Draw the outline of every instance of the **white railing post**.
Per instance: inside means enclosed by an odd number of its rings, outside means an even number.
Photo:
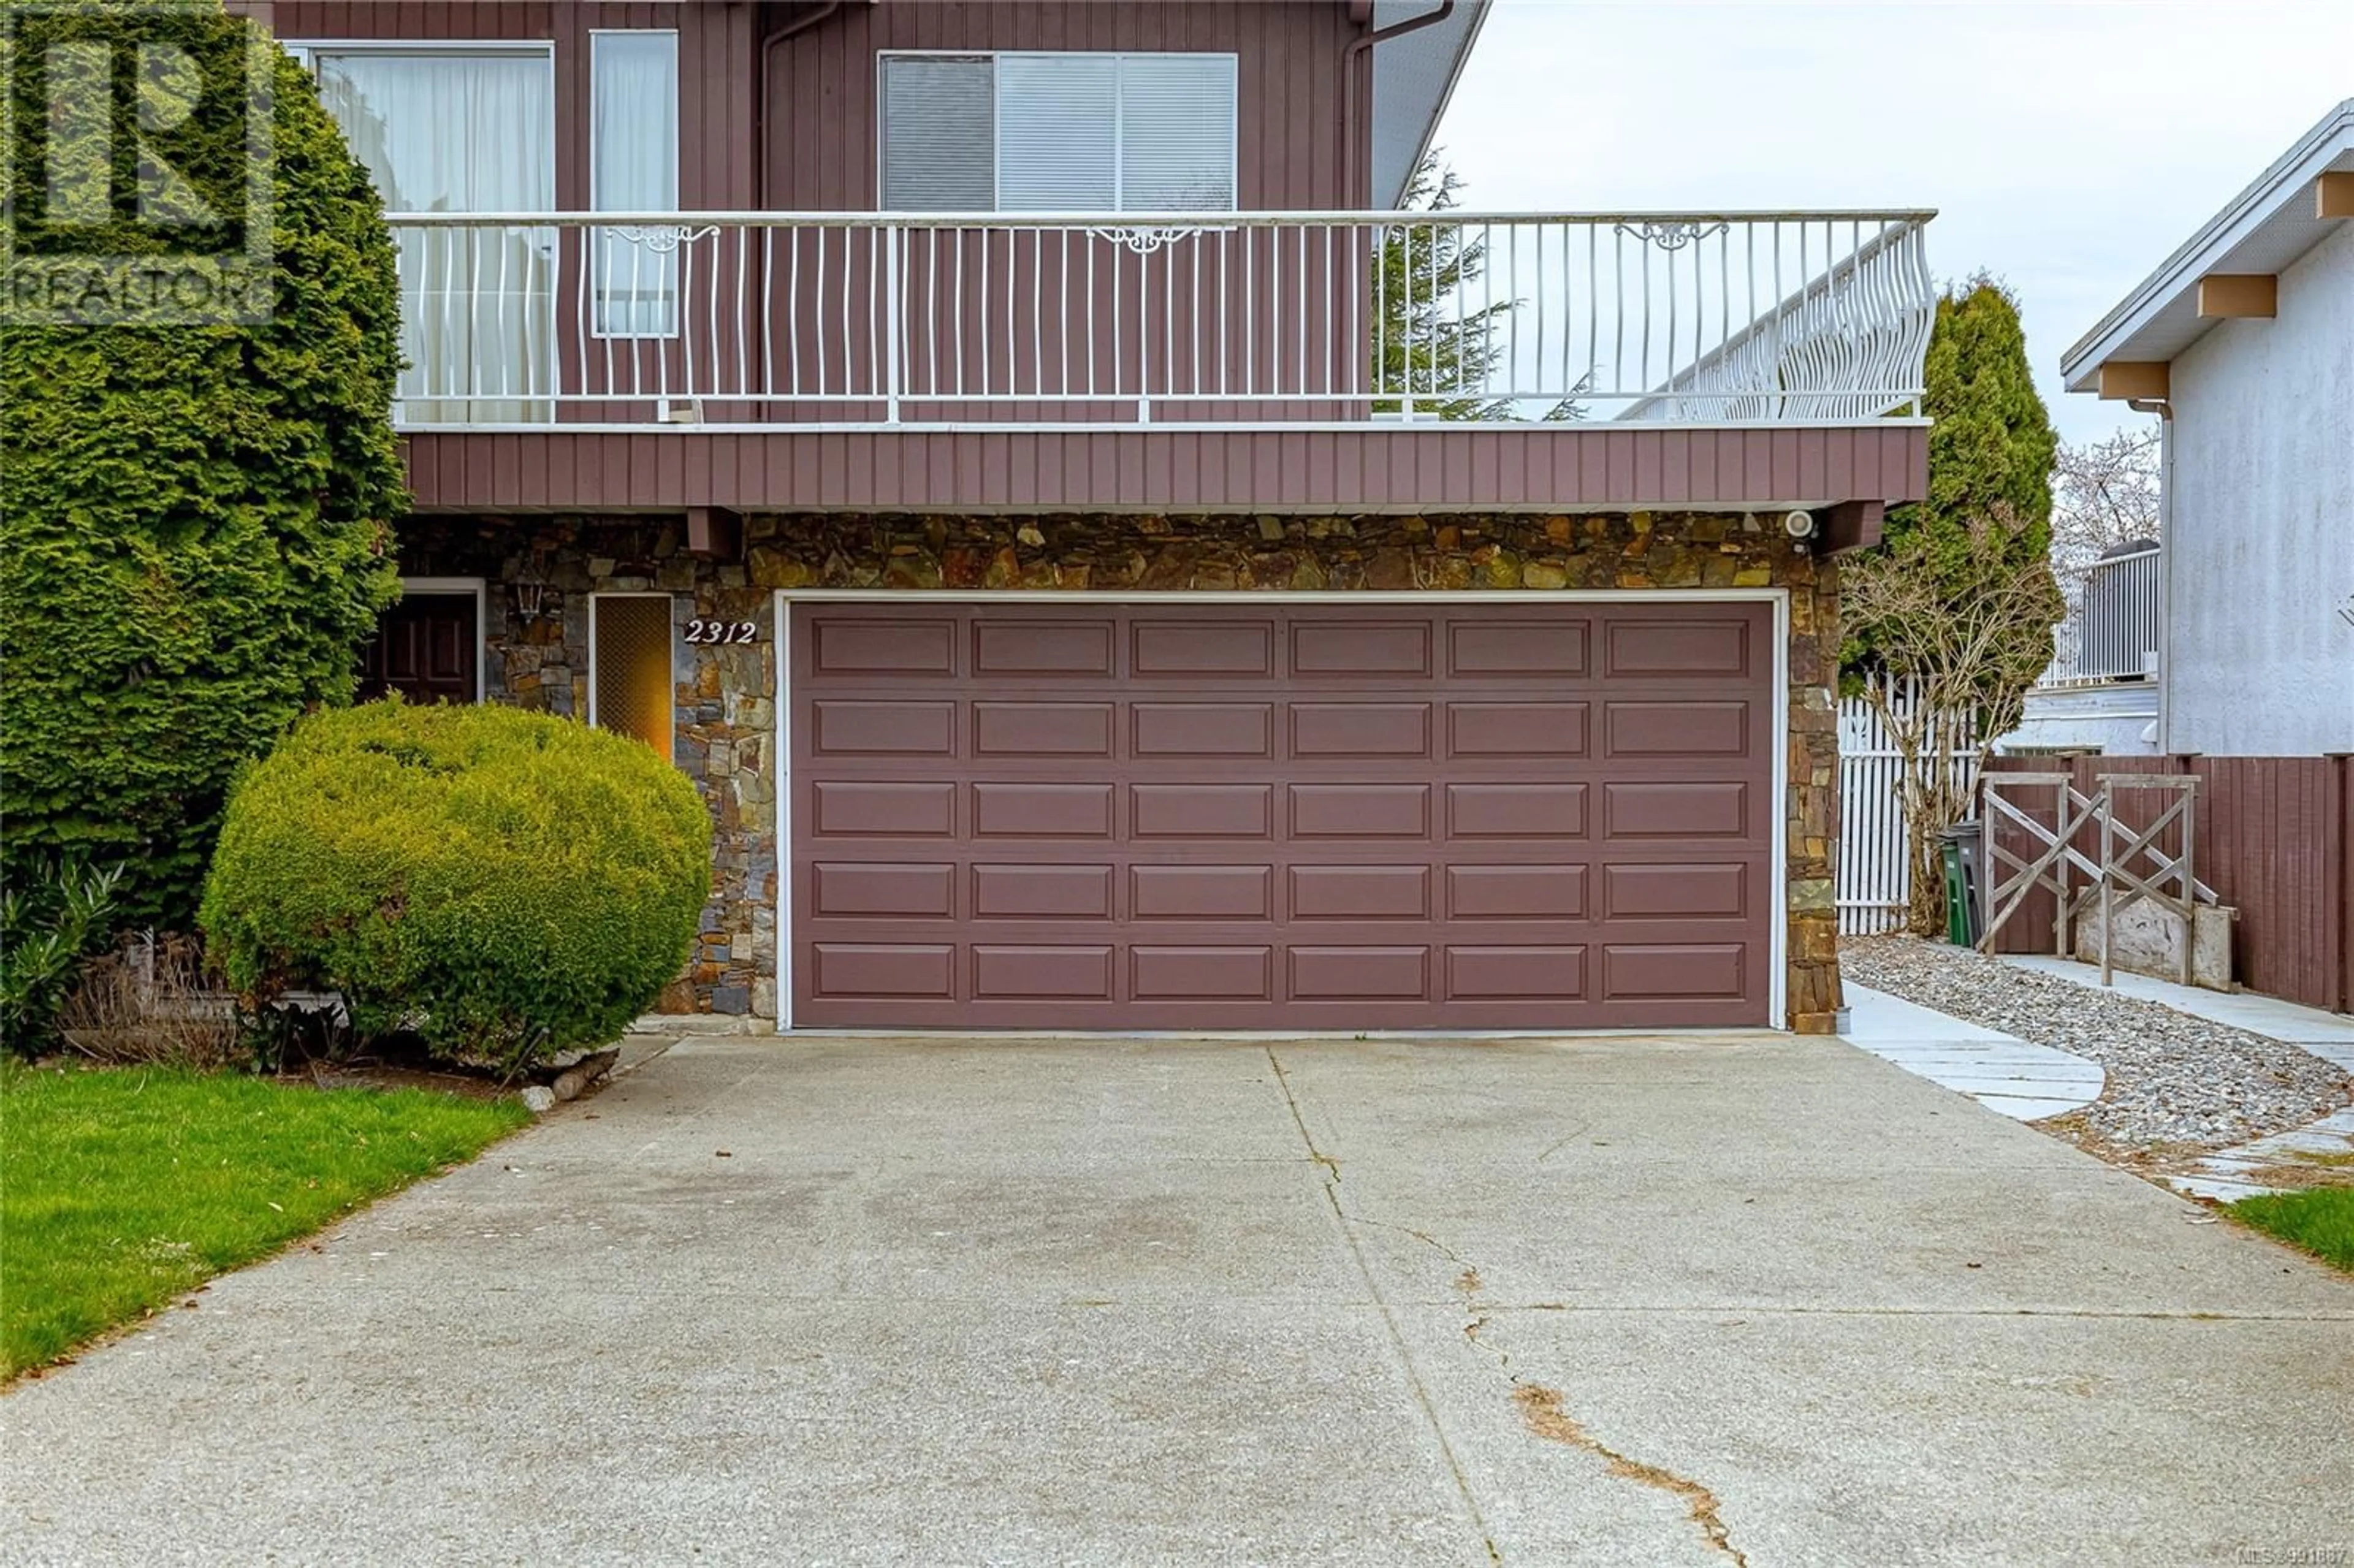
[[[883,228],[885,246],[884,285],[886,290],[885,317],[885,421],[895,425],[901,422],[902,357],[905,350],[902,302],[901,228],[892,224]]]

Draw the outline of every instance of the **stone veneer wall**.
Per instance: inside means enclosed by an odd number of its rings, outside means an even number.
[[[775,671],[770,590],[806,588],[1156,590],[1205,589],[1336,590],[1783,588],[1789,589],[1788,1022],[1802,1032],[1829,1032],[1840,1000],[1835,944],[1837,584],[1833,564],[1798,550],[1770,523],[1743,514],[1638,513],[1566,516],[1076,516],[758,515],[746,520],[743,563],[690,556],[677,519],[417,517],[402,528],[402,570],[408,575],[482,576],[491,582],[485,687],[493,699],[566,714],[586,714],[589,593],[669,590],[677,627],[695,616],[759,622],[762,641],[749,647],[674,646],[677,759],[709,802],[717,830],[715,891],[695,961],[664,999],[668,1010],[776,1016]],[[522,614],[517,588],[539,589],[538,614]]]

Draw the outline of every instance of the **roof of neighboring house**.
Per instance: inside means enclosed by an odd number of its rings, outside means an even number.
[[[2341,220],[2318,218],[2313,187],[2322,173],[2354,171],[2354,98],[2338,104],[2253,183],[2222,208],[2062,356],[2062,381],[2070,391],[2094,390],[2104,362],[2170,362],[2217,323],[2199,314],[2199,281],[2211,274],[2279,274],[2323,239]]]
[[[1444,20],[1374,47],[1371,169],[1373,204],[1379,209],[1397,207],[1411,175],[1427,149],[1456,82],[1490,7],[1490,0],[1460,0]],[[1375,0],[1371,21],[1375,28],[1387,27],[1436,11],[1437,0]]]

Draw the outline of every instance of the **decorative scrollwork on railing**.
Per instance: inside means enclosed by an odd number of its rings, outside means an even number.
[[[1204,231],[1195,227],[1166,227],[1162,228],[1094,228],[1086,231],[1090,237],[1121,246],[1139,256],[1149,256]]]
[[[1619,223],[1615,226],[1617,233],[1670,251],[1679,250],[1697,241],[1728,232],[1729,224],[1723,221],[1706,224],[1697,221],[1646,221],[1636,224]]]
[[[655,254],[670,254],[684,244],[716,236],[716,225],[692,228],[687,226],[663,226],[652,227],[616,225],[606,228],[607,234],[624,242],[640,246]]]

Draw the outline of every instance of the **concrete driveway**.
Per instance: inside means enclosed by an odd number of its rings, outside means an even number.
[[[1836,1040],[1723,1036],[1501,1044],[691,1042],[449,1178],[409,1192],[277,1262],[218,1282],[190,1309],[6,1396],[0,1560],[107,1562],[1832,1564],[2327,1562],[2354,1548],[2354,1283]]]

